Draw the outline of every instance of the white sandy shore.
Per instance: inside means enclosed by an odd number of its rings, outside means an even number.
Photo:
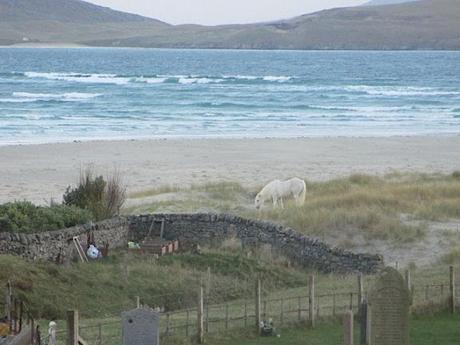
[[[381,174],[394,171],[409,172],[443,172],[448,173],[460,168],[460,136],[365,138],[310,138],[288,139],[196,139],[120,141],[103,141],[31,145],[6,146],[0,147],[0,202],[24,199],[40,202],[49,201],[51,197],[59,201],[67,186],[77,181],[80,168],[92,164],[99,173],[110,172],[115,166],[123,173],[130,193],[167,184],[185,184],[224,180],[238,181],[245,185],[261,185],[270,179],[297,176],[317,180],[322,180],[357,173]]]

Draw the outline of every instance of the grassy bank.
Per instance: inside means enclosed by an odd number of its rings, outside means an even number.
[[[111,315],[119,315],[121,311],[135,307],[136,296],[140,296],[143,303],[152,306],[161,306],[168,310],[182,309],[190,306],[195,307],[199,282],[202,277],[210,288],[210,303],[217,303],[252,295],[254,290],[254,276],[260,276],[264,281],[266,291],[304,285],[305,270],[288,268],[276,263],[264,262],[255,257],[250,258],[228,251],[206,251],[199,255],[186,254],[164,257],[157,259],[147,256],[120,251],[103,260],[89,264],[75,263],[69,266],[58,266],[52,263],[30,263],[18,257],[0,255],[0,286],[6,286],[8,279],[12,282],[15,292],[28,303],[38,317],[47,319],[62,318],[68,309],[79,309],[83,317],[103,317]],[[211,270],[211,282],[207,282],[207,270],[208,266]]]

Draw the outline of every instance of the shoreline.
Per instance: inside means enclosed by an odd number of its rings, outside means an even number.
[[[25,199],[42,204],[52,199],[59,201],[67,186],[77,183],[80,169],[93,165],[95,173],[106,174],[118,168],[131,193],[166,185],[188,185],[198,183],[225,181],[233,181],[249,187],[258,187],[271,180],[289,178],[294,176],[314,180],[325,180],[360,173],[379,175],[393,172],[450,173],[460,169],[460,135],[436,136],[428,136],[283,138],[227,139],[223,138],[207,139],[163,139],[100,141],[0,146],[0,203]]]
[[[23,147],[45,145],[59,145],[89,143],[105,143],[110,142],[114,143],[131,142],[169,141],[197,141],[204,140],[208,141],[229,140],[280,140],[289,140],[332,139],[377,139],[420,138],[424,137],[431,138],[441,138],[456,137],[460,138],[460,133],[456,132],[448,133],[432,133],[407,135],[401,134],[377,135],[323,135],[311,136],[313,135],[297,136],[288,134],[284,136],[280,135],[260,135],[262,136],[249,135],[173,135],[137,137],[121,137],[81,138],[64,140],[27,142],[0,142],[0,149],[4,147]]]
[[[66,42],[56,42],[52,43],[42,42],[25,43],[19,42],[8,45],[0,45],[0,48],[33,48],[56,49],[82,48],[95,49],[131,49],[164,50],[207,50],[214,51],[218,50],[227,51],[273,51],[296,52],[375,52],[379,53],[392,52],[450,52],[459,53],[460,49],[443,49],[435,48],[407,49],[403,48],[397,49],[367,49],[363,48],[349,49],[334,49],[330,48],[322,49],[299,49],[277,48],[270,49],[254,48],[214,48],[210,47],[204,48],[182,47],[171,47],[159,46],[155,47],[143,46],[115,46],[111,45],[101,46],[86,45],[78,43]]]

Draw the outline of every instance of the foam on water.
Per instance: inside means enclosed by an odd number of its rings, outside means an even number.
[[[121,77],[114,74],[85,74],[72,72],[68,73],[42,72],[25,72],[24,75],[30,78],[40,78],[52,80],[59,80],[71,82],[90,83],[95,83],[112,84],[123,85],[129,83],[130,79],[131,78]]]
[[[460,133],[460,52],[392,52],[377,54],[370,52],[261,52],[111,49],[56,49],[0,50],[0,144],[13,141],[34,142],[88,138],[122,138],[183,136],[188,137],[227,136],[231,137],[369,135],[399,135]]]

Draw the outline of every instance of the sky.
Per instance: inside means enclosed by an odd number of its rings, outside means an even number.
[[[351,6],[358,5],[368,1],[364,0],[85,0],[92,3],[123,11],[140,14],[146,16],[155,18],[173,24],[178,24],[191,23],[209,25],[243,23],[247,23],[265,21],[288,18],[307,13],[327,8]]]

